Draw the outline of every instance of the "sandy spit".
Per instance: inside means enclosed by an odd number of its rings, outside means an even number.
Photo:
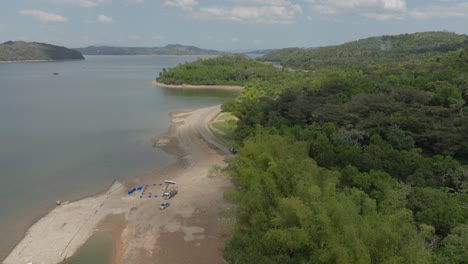
[[[116,244],[118,248],[116,263],[184,263],[188,260],[192,263],[225,263],[222,252],[225,240],[230,237],[230,229],[220,214],[234,207],[223,198],[224,189],[233,187],[227,176],[209,176],[210,169],[214,166],[222,167],[226,166],[225,160],[230,154],[216,139],[208,128],[208,124],[220,113],[220,105],[186,112],[177,112],[172,114],[172,124],[167,133],[158,136],[163,150],[179,158],[175,164],[124,183],[116,182],[106,193],[67,204],[59,206],[31,227],[24,238],[3,262],[5,264],[19,264],[23,263],[46,264],[59,263],[71,256],[90,238],[100,224],[106,224],[104,220],[110,215],[124,214],[126,223]],[[161,197],[141,198],[137,195],[127,195],[126,190],[131,186],[161,182],[166,179],[176,181],[180,192],[170,200],[171,206],[164,210],[159,210],[159,204],[164,201]]]
[[[238,86],[218,85],[190,85],[186,84],[178,85],[173,85],[161,83],[156,81],[152,81],[152,84],[158,87],[165,88],[169,88],[188,89],[192,89],[213,90],[219,90],[236,91],[240,91],[244,88],[242,86]]]
[[[123,185],[116,181],[106,193],[74,202],[59,206],[37,222],[29,229],[23,239],[3,262],[5,264],[19,264],[23,263],[46,264],[58,263],[71,256],[93,233],[100,221],[110,214],[118,214],[123,212],[124,208],[118,202],[123,192]]]

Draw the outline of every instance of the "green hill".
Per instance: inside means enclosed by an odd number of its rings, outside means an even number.
[[[204,85],[244,85],[247,81],[258,78],[263,79],[269,79],[275,76],[278,71],[273,66],[258,62],[244,55],[224,55],[219,57],[203,60],[200,59],[196,61],[182,64],[169,70],[163,69],[163,71],[157,79],[157,81],[167,84],[173,84],[177,85],[181,84]]]
[[[447,32],[420,32],[422,33],[407,34],[388,36],[373,37],[346,43],[341,45],[316,48],[289,48],[276,51],[258,59],[262,61],[268,61],[279,62],[285,67],[293,68],[314,69],[325,66],[348,67],[375,64],[398,62],[425,57],[429,56],[437,52],[445,52],[454,50],[468,46],[468,36]]]
[[[223,104],[222,109],[238,117],[236,128],[232,134],[238,153],[230,158],[226,170],[237,186],[225,192],[225,197],[235,203],[233,234],[224,247],[224,257],[230,263],[317,263],[466,263],[468,234],[468,67],[468,49],[465,36],[441,32],[386,37],[372,38],[339,46],[306,51],[316,57],[313,66],[324,65],[320,69],[307,71],[280,70],[241,56],[225,56],[183,64],[171,70],[163,70],[159,82],[202,84],[238,82],[245,87],[236,97]],[[360,67],[336,67],[345,62]],[[333,57],[336,51],[344,52],[340,58]],[[466,46],[452,52],[458,46]]]
[[[76,49],[84,54],[89,55],[218,55],[223,53],[215,50],[203,49],[196,47],[177,44],[171,44],[163,47],[125,47],[103,46],[91,46],[83,48],[78,48]]]
[[[8,41],[0,45],[0,61],[17,61],[40,60],[80,60],[84,59],[83,55],[80,52],[63,47],[42,43],[33,42],[13,41]]]

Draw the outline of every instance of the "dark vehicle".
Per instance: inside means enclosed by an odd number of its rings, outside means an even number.
[[[235,148],[231,148],[230,147],[229,152],[234,155],[235,153],[236,155],[237,151]]]

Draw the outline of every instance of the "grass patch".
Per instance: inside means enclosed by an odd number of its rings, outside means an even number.
[[[238,119],[231,113],[221,113],[210,125],[209,127],[213,134],[221,141],[227,146],[231,146],[234,142],[234,131],[236,130],[237,126]]]
[[[221,176],[223,172],[221,167],[220,167],[216,165],[215,165],[211,167],[208,173],[208,178],[212,179]]]

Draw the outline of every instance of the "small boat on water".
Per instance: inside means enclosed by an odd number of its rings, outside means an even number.
[[[54,72],[53,75],[58,75],[59,73],[58,72]]]

